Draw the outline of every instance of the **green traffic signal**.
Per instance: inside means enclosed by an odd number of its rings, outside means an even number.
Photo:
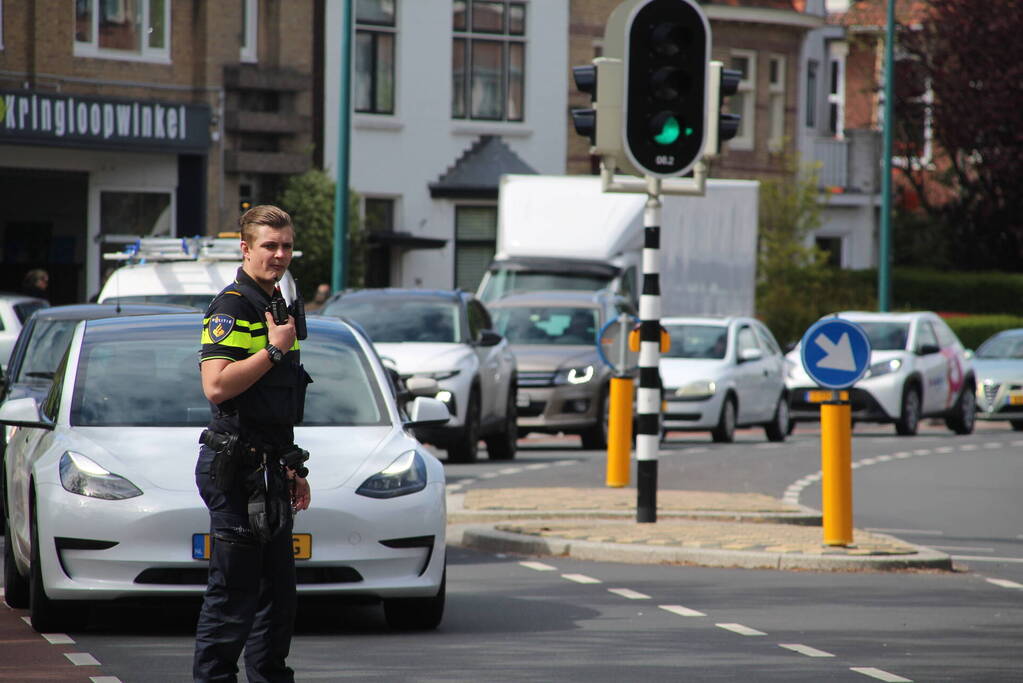
[[[681,129],[677,118],[669,114],[666,118],[657,117],[662,120],[655,124],[655,132],[653,136],[654,141],[660,145],[670,145],[677,141],[681,133]]]

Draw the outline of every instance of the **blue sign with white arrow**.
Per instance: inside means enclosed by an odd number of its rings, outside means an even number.
[[[801,341],[801,358],[803,366],[809,377],[823,387],[831,389],[844,389],[850,387],[864,375],[870,364],[871,347],[869,339],[863,329],[855,323],[841,318],[834,317],[820,320],[808,329]]]

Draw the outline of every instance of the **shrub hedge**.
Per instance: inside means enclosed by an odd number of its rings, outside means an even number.
[[[1010,314],[1023,313],[1023,273],[1013,273],[990,271],[968,272],[902,268],[892,270],[892,310],[926,310],[974,314]],[[849,285],[868,290],[876,299],[877,285],[877,270],[845,271],[844,277]]]
[[[976,350],[983,341],[998,332],[1006,329],[1023,327],[1023,317],[1011,315],[1002,314],[998,315],[982,315],[950,316],[944,317],[945,321],[955,333],[966,348]]]

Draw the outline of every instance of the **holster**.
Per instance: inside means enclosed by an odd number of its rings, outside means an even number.
[[[242,457],[240,439],[237,434],[224,434],[211,431],[207,429],[201,433],[199,442],[207,446],[215,452],[211,472],[211,478],[220,490],[227,491],[236,484],[237,476]]]

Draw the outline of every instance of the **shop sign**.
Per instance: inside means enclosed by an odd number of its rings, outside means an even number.
[[[208,105],[157,102],[152,100],[134,100],[108,99],[65,94],[41,93],[26,90],[12,91],[0,90],[0,143],[44,144],[57,146],[192,152],[205,152],[210,144],[209,126],[212,114]]]

